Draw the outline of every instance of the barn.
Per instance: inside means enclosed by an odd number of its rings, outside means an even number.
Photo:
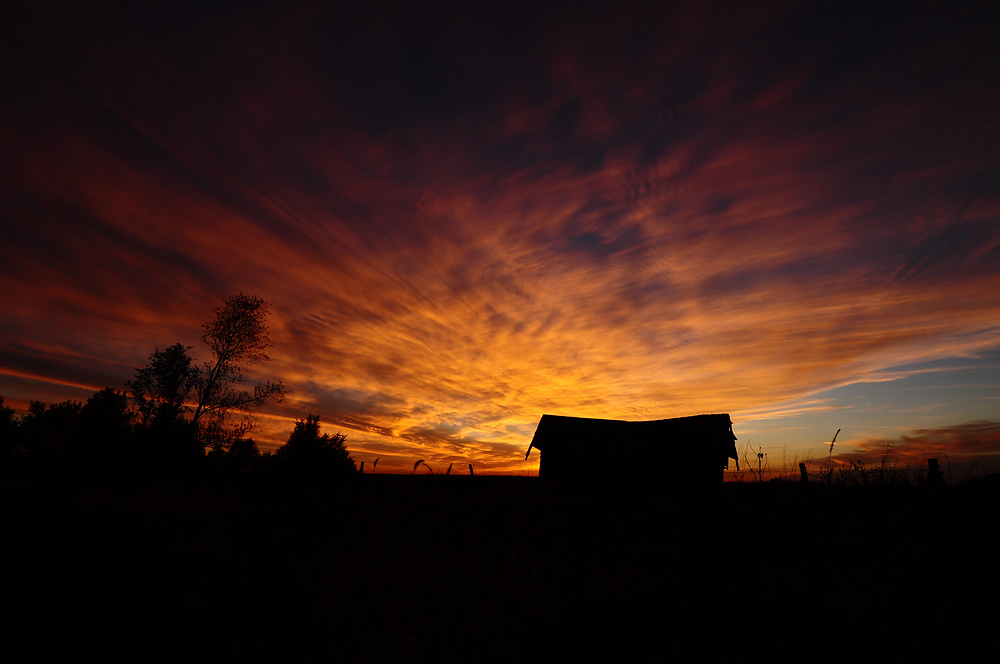
[[[701,485],[720,483],[731,459],[738,461],[731,419],[728,414],[709,414],[678,418],[648,421],[629,421],[572,417],[543,414],[526,453],[525,460],[536,447],[540,453],[539,477],[546,480],[606,479],[612,477],[628,480],[667,482]]]

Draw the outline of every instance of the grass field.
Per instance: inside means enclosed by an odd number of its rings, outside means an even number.
[[[876,487],[731,483],[697,494],[663,495],[616,486],[552,487],[529,477],[367,476],[348,486],[310,490],[256,484],[118,489],[8,487],[2,498],[5,565],[5,644],[25,645],[40,657],[61,650],[131,661],[191,659],[318,661],[575,661],[613,658],[617,661],[667,661],[679,656],[737,660],[756,653],[783,660],[817,658],[961,654],[990,641],[995,622],[1000,484],[995,476],[933,491],[914,486]]]

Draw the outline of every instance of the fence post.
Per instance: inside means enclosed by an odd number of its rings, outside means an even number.
[[[808,483],[808,476],[805,464],[801,462],[798,464],[800,473],[800,479],[801,483]]]

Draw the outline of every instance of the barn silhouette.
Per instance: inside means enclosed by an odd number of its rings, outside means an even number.
[[[717,484],[723,480],[723,471],[729,467],[729,459],[738,460],[731,420],[729,414],[710,414],[651,421],[630,421],[573,417],[543,414],[525,456],[526,461],[534,447],[540,451],[539,477],[546,480],[620,479],[693,485]]]

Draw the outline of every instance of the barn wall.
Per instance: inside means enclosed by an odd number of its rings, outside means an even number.
[[[621,455],[609,454],[579,453],[572,449],[553,446],[540,452],[539,477],[546,480],[572,482],[603,481],[640,482],[644,484],[659,484],[700,485],[721,483],[724,476],[724,461],[714,456],[676,455],[660,453]]]

